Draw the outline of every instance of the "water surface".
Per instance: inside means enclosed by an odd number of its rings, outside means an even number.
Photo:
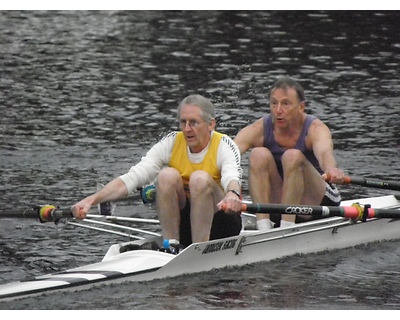
[[[97,183],[104,183],[125,172],[142,157],[150,146],[176,126],[176,108],[180,100],[190,93],[200,93],[212,99],[218,109],[218,130],[234,137],[238,130],[268,112],[267,88],[279,76],[287,74],[300,80],[306,89],[307,112],[324,120],[331,127],[339,165],[347,174],[394,181],[400,176],[399,154],[400,136],[400,81],[398,75],[400,44],[398,33],[399,11],[381,11],[77,11],[1,11],[0,60],[1,69],[0,84],[1,210],[23,209],[34,204],[70,205],[96,190]],[[400,309],[398,266],[400,262],[399,241],[394,241],[337,251],[289,258],[237,268],[144,283],[104,286],[80,293],[57,293],[10,303],[0,302],[0,309],[369,309]],[[41,224],[27,219],[3,219],[0,223],[0,283],[8,282],[99,261],[112,243],[127,239],[66,225]],[[117,205],[117,214],[156,218],[155,209],[137,202]],[[399,192],[344,185],[341,189],[344,199],[392,194]],[[247,155],[243,156],[244,192],[248,194],[247,179]],[[145,226],[150,230],[158,231],[155,226]]]

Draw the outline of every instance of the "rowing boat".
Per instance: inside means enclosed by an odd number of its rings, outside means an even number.
[[[284,257],[292,255],[314,253],[329,250],[340,249],[373,242],[400,239],[400,219],[384,218],[366,218],[362,220],[336,216],[323,218],[303,223],[290,227],[261,231],[244,227],[239,236],[192,244],[175,255],[157,250],[162,247],[163,240],[161,236],[151,236],[137,240],[120,243],[111,245],[104,257],[100,262],[55,273],[34,277],[33,279],[0,285],[0,300],[12,300],[55,290],[83,290],[97,284],[126,282],[131,281],[146,281],[208,271],[214,269],[250,264]],[[350,206],[357,203],[368,208],[385,208],[396,211],[400,208],[400,199],[393,195],[344,201],[340,207]],[[243,215],[245,226],[254,225],[255,216]]]

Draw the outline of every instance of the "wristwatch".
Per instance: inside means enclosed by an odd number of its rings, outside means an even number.
[[[229,191],[226,193],[231,192],[238,196],[239,200],[241,197],[241,195],[239,194],[240,193],[233,189],[229,189],[231,190],[227,190]]]

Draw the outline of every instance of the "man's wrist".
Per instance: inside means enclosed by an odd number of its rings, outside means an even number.
[[[231,189],[227,191],[227,193],[231,192],[238,196],[239,200],[241,197],[241,196],[239,192],[233,189]]]

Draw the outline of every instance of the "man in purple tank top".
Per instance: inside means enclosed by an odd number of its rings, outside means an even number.
[[[329,128],[320,120],[315,117],[305,113],[305,101],[304,90],[299,83],[288,77],[282,77],[273,84],[269,92],[270,114],[263,117],[241,130],[234,139],[242,154],[251,149],[249,156],[249,188],[252,201],[258,203],[273,203],[315,205],[339,205],[341,200],[340,194],[334,184],[343,184],[344,172],[338,168],[334,155],[332,138]],[[291,215],[274,216],[267,214],[257,214],[257,225],[260,230],[264,230],[279,226],[286,227],[302,221],[302,217]],[[325,181],[328,174],[331,180]]]

